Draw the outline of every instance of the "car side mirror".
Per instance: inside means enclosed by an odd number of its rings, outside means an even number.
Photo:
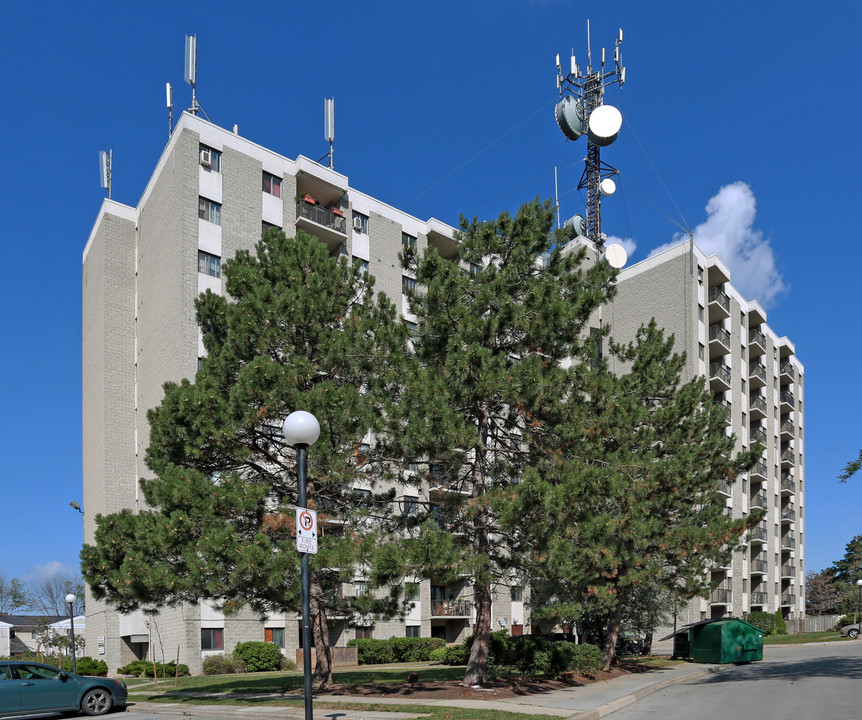
[[[58,675],[59,679],[62,681],[66,681],[69,677],[69,676],[65,671],[61,671]]]

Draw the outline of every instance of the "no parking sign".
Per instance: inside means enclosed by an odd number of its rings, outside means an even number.
[[[297,551],[316,554],[318,549],[317,540],[317,518],[316,511],[306,508],[296,507],[296,533]]]

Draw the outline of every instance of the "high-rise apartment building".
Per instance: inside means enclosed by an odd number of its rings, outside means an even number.
[[[324,242],[332,255],[346,254],[375,276],[376,288],[392,299],[409,321],[404,288],[416,281],[402,270],[398,255],[405,243],[415,245],[420,253],[431,244],[445,257],[456,258],[458,251],[453,228],[435,219],[420,220],[350,187],[347,177],[302,156],[293,161],[186,112],[174,131],[136,208],[105,200],[83,253],[83,429],[85,540],[92,543],[96,515],[144,507],[137,480],[150,474],[143,461],[149,434],[146,412],[161,403],[163,382],[194,378],[204,351],[195,317],[194,298],[205,289],[222,292],[221,263],[242,248],[252,249],[266,227],[277,226],[291,236],[300,228]],[[126,616],[87,596],[87,647],[115,669],[160,645],[173,657],[179,644],[181,661],[198,673],[206,655],[232,650],[238,641],[266,640],[278,643],[292,659],[300,641],[297,616],[272,615],[264,619],[248,611],[227,618],[205,603],[182,605],[150,617],[137,612]],[[474,619],[471,587],[465,583],[444,585],[422,580],[412,612],[402,620],[355,628],[334,619],[331,629],[332,646],[344,646],[352,637],[437,636],[454,643],[470,632]],[[517,633],[530,631],[521,587],[499,589],[494,598],[493,623]],[[432,501],[450,491],[432,472],[422,480],[420,493]],[[347,594],[366,592],[365,579],[361,575],[341,590]],[[404,490],[401,501],[406,513],[417,506],[416,490]]]
[[[730,272],[717,256],[706,257],[690,240],[620,271],[615,299],[603,308],[603,317],[616,341],[631,341],[639,327],[653,317],[666,333],[675,335],[675,351],[687,353],[684,380],[704,375],[715,401],[726,410],[726,431],[736,436],[736,450],[749,449],[757,440],[766,448],[761,460],[746,474],[721,484],[720,492],[725,498],[728,515],[743,517],[756,507],[767,511],[764,520],[750,531],[744,550],[734,554],[730,565],[714,568],[709,579],[714,588],[709,599],[695,599],[676,617],[679,624],[728,615],[742,617],[750,611],[781,612],[787,617],[804,618],[804,369],[789,338],[778,336],[766,322],[766,313],[756,301],[747,301],[731,283]]]

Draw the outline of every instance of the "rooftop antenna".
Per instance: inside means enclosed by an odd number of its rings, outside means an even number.
[[[172,88],[171,83],[167,81],[166,86],[166,103],[168,111],[169,119],[169,140],[172,135],[173,109]]]
[[[325,98],[325,138],[331,147],[328,154],[328,168],[334,169],[334,97],[332,98]]]
[[[622,88],[625,81],[625,69],[622,65],[620,47],[623,36],[621,28],[615,43],[613,69],[605,71],[605,50],[601,49],[601,66],[594,70],[592,66],[590,24],[587,19],[587,73],[582,75],[573,51],[571,57],[570,72],[564,76],[557,56],[557,87],[561,97],[555,108],[556,119],[561,130],[568,139],[576,140],[583,135],[587,134],[587,154],[583,173],[577,189],[587,189],[587,200],[585,230],[586,236],[601,254],[604,242],[601,231],[601,197],[613,194],[616,184],[609,178],[619,173],[616,169],[600,160],[600,148],[612,144],[619,134],[623,118],[617,108],[603,104],[604,89],[608,86],[617,82]]]
[[[190,109],[191,114],[197,116],[199,108],[196,96],[196,35],[185,35],[185,72],[184,76],[185,82],[192,87],[192,103]]]
[[[111,199],[112,195],[112,148],[108,151],[99,151],[100,175],[100,187],[108,190],[108,199]]]

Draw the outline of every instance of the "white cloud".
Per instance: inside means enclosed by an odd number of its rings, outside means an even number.
[[[730,271],[732,284],[749,300],[755,300],[766,307],[781,293],[786,289],[768,238],[764,238],[763,233],[753,227],[756,214],[756,201],[750,186],[741,180],[721,188],[709,201],[706,207],[707,219],[694,229],[694,241],[706,255],[717,255]],[[687,237],[679,232],[671,242],[653,250],[650,257],[675,245]]]
[[[33,583],[54,577],[67,578],[71,578],[78,575],[79,571],[76,567],[57,561],[51,561],[43,565],[36,565],[35,570],[23,578],[26,583]]]

